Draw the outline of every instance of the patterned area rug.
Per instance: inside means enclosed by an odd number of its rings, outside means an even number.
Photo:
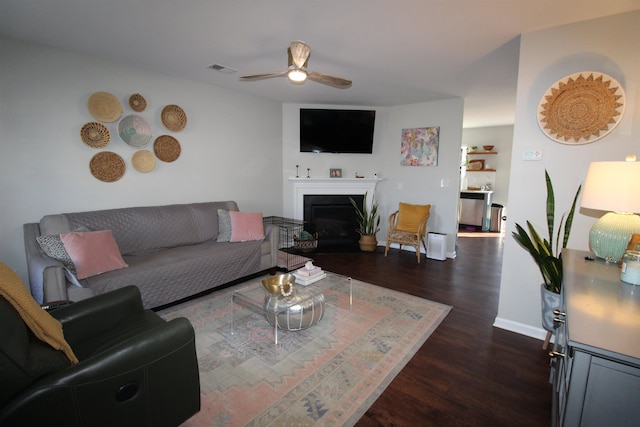
[[[278,344],[274,345],[274,330],[262,315],[232,302],[231,295],[234,290],[260,284],[259,278],[159,312],[164,318],[187,317],[195,327],[201,383],[202,410],[183,426],[353,426],[447,315],[451,307],[355,280],[351,280],[352,294],[350,298],[349,279],[330,274],[318,284],[323,288],[326,300],[325,317],[316,325],[298,332],[279,331]]]

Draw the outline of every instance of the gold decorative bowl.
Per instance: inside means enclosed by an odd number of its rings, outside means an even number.
[[[491,151],[494,147],[494,145],[483,145],[483,149],[486,151]]]
[[[292,274],[283,274],[279,275],[276,275],[262,280],[262,284],[267,291],[273,294],[279,294],[281,291],[280,285],[283,285],[281,290],[285,293],[288,293],[295,282],[295,276]]]

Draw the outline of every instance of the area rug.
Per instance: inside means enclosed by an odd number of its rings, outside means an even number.
[[[196,345],[200,372],[202,410],[183,426],[353,426],[449,313],[451,307],[356,280],[351,280],[352,296],[346,277],[329,274],[322,284],[326,300],[326,311],[320,323],[299,332],[279,331],[278,344],[274,345],[274,331],[263,315],[232,302],[231,295],[235,289],[259,284],[261,278],[161,311],[160,315],[167,319],[187,317],[196,330]]]

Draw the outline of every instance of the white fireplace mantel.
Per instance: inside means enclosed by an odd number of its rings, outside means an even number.
[[[375,190],[377,183],[383,179],[376,178],[289,178],[289,182],[291,182],[293,187],[294,218],[302,220],[304,216],[304,195],[362,195],[366,193],[373,194]],[[368,197],[367,203],[370,205],[372,197]]]

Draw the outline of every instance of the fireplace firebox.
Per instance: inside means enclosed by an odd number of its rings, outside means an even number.
[[[358,250],[358,241],[360,237],[357,231],[358,225],[356,213],[349,199],[352,198],[360,207],[364,199],[364,195],[329,195],[304,195],[303,207],[305,228],[309,233],[318,233],[318,251],[329,252],[353,251]]]

